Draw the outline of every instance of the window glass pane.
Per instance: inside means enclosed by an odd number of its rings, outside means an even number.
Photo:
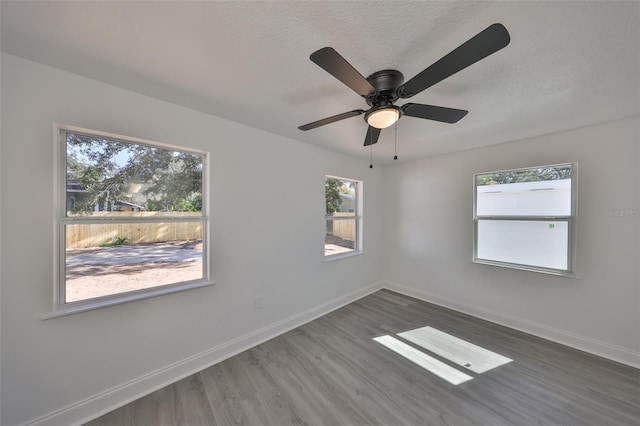
[[[536,168],[521,170],[500,172],[476,175],[476,215],[484,216],[571,216],[571,166],[557,166],[555,167]]]
[[[356,231],[357,219],[346,219],[326,220],[325,251],[325,256],[346,253],[354,251],[356,248]]]
[[[129,223],[73,224],[65,226],[65,253],[66,303],[106,296],[193,280],[203,279],[203,252],[202,248],[203,222],[172,222],[163,223],[153,222]]]
[[[568,270],[568,265],[567,261],[569,228],[567,221],[530,221],[508,220],[478,220],[477,258],[487,260],[563,270]]]
[[[327,177],[325,180],[325,190],[326,212],[326,216],[356,216],[357,212],[357,182],[346,180]]]
[[[66,204],[67,216],[83,216],[101,214],[108,212],[157,211],[202,212],[203,169],[204,159],[203,155],[102,138],[97,136],[89,136],[68,132],[66,136]]]

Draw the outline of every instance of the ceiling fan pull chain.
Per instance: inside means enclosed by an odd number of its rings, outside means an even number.
[[[373,168],[372,159],[372,152],[373,146],[374,145],[370,144],[370,164],[369,168],[371,169]]]
[[[396,160],[398,159],[397,152],[397,121],[394,126],[394,158],[392,159]]]

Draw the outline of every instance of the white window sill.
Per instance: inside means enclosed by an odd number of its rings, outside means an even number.
[[[92,301],[80,302],[76,304],[63,305],[56,307],[49,313],[43,315],[42,319],[45,320],[74,314],[126,303],[184,291],[214,285],[216,281],[199,281],[178,285],[151,289],[140,293],[117,295],[107,298]]]
[[[520,270],[526,271],[546,274],[571,278],[576,279],[580,278],[573,272],[558,270],[542,268],[531,266],[526,265],[514,264],[503,262],[493,261],[481,259],[473,259],[472,262],[474,263],[487,265]]]
[[[329,262],[337,260],[351,257],[356,256],[363,254],[363,251],[352,251],[350,252],[337,254],[326,256],[324,257],[323,262]]]

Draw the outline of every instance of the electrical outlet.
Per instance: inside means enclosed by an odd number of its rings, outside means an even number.
[[[255,309],[262,309],[263,305],[263,297],[261,296],[256,296],[254,301],[255,305]]]

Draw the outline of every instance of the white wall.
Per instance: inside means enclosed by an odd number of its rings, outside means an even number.
[[[640,209],[639,123],[637,118],[460,153],[370,170],[364,162],[4,54],[1,59],[2,122],[0,159],[1,211],[1,424],[70,424],[129,400],[376,289],[381,275],[391,288],[630,363],[639,364],[639,217],[632,214]],[[53,126],[56,122],[212,151],[212,262],[215,286],[49,320],[41,319],[51,309],[53,258]],[[579,163],[578,280],[472,263],[472,174],[479,172],[574,161]],[[323,263],[323,189],[325,173],[365,181],[365,255]],[[284,212],[277,209],[282,204],[271,183],[286,184],[284,196],[299,194],[299,200]],[[254,296],[264,296],[264,309],[254,310]]]
[[[631,364],[640,365],[640,281],[638,265],[640,208],[639,169],[639,119],[630,119],[444,156],[395,165],[384,169],[384,213],[385,225],[384,280],[390,288]],[[567,162],[578,162],[577,271],[579,277],[575,279],[472,263],[473,223],[472,219],[473,187],[472,177],[474,173]]]
[[[2,426],[36,421],[45,424],[70,424],[153,389],[376,289],[382,273],[382,169],[368,169],[368,164],[344,156],[11,56],[2,54],[1,211],[2,244],[1,345]],[[215,286],[42,321],[52,304],[54,212],[52,208],[53,148],[52,126],[55,122],[210,151],[212,155],[212,263]],[[324,221],[324,174],[364,180],[364,255],[323,263]],[[293,193],[298,199],[282,212],[277,208]],[[254,308],[254,296],[263,296],[264,306],[260,311]]]

